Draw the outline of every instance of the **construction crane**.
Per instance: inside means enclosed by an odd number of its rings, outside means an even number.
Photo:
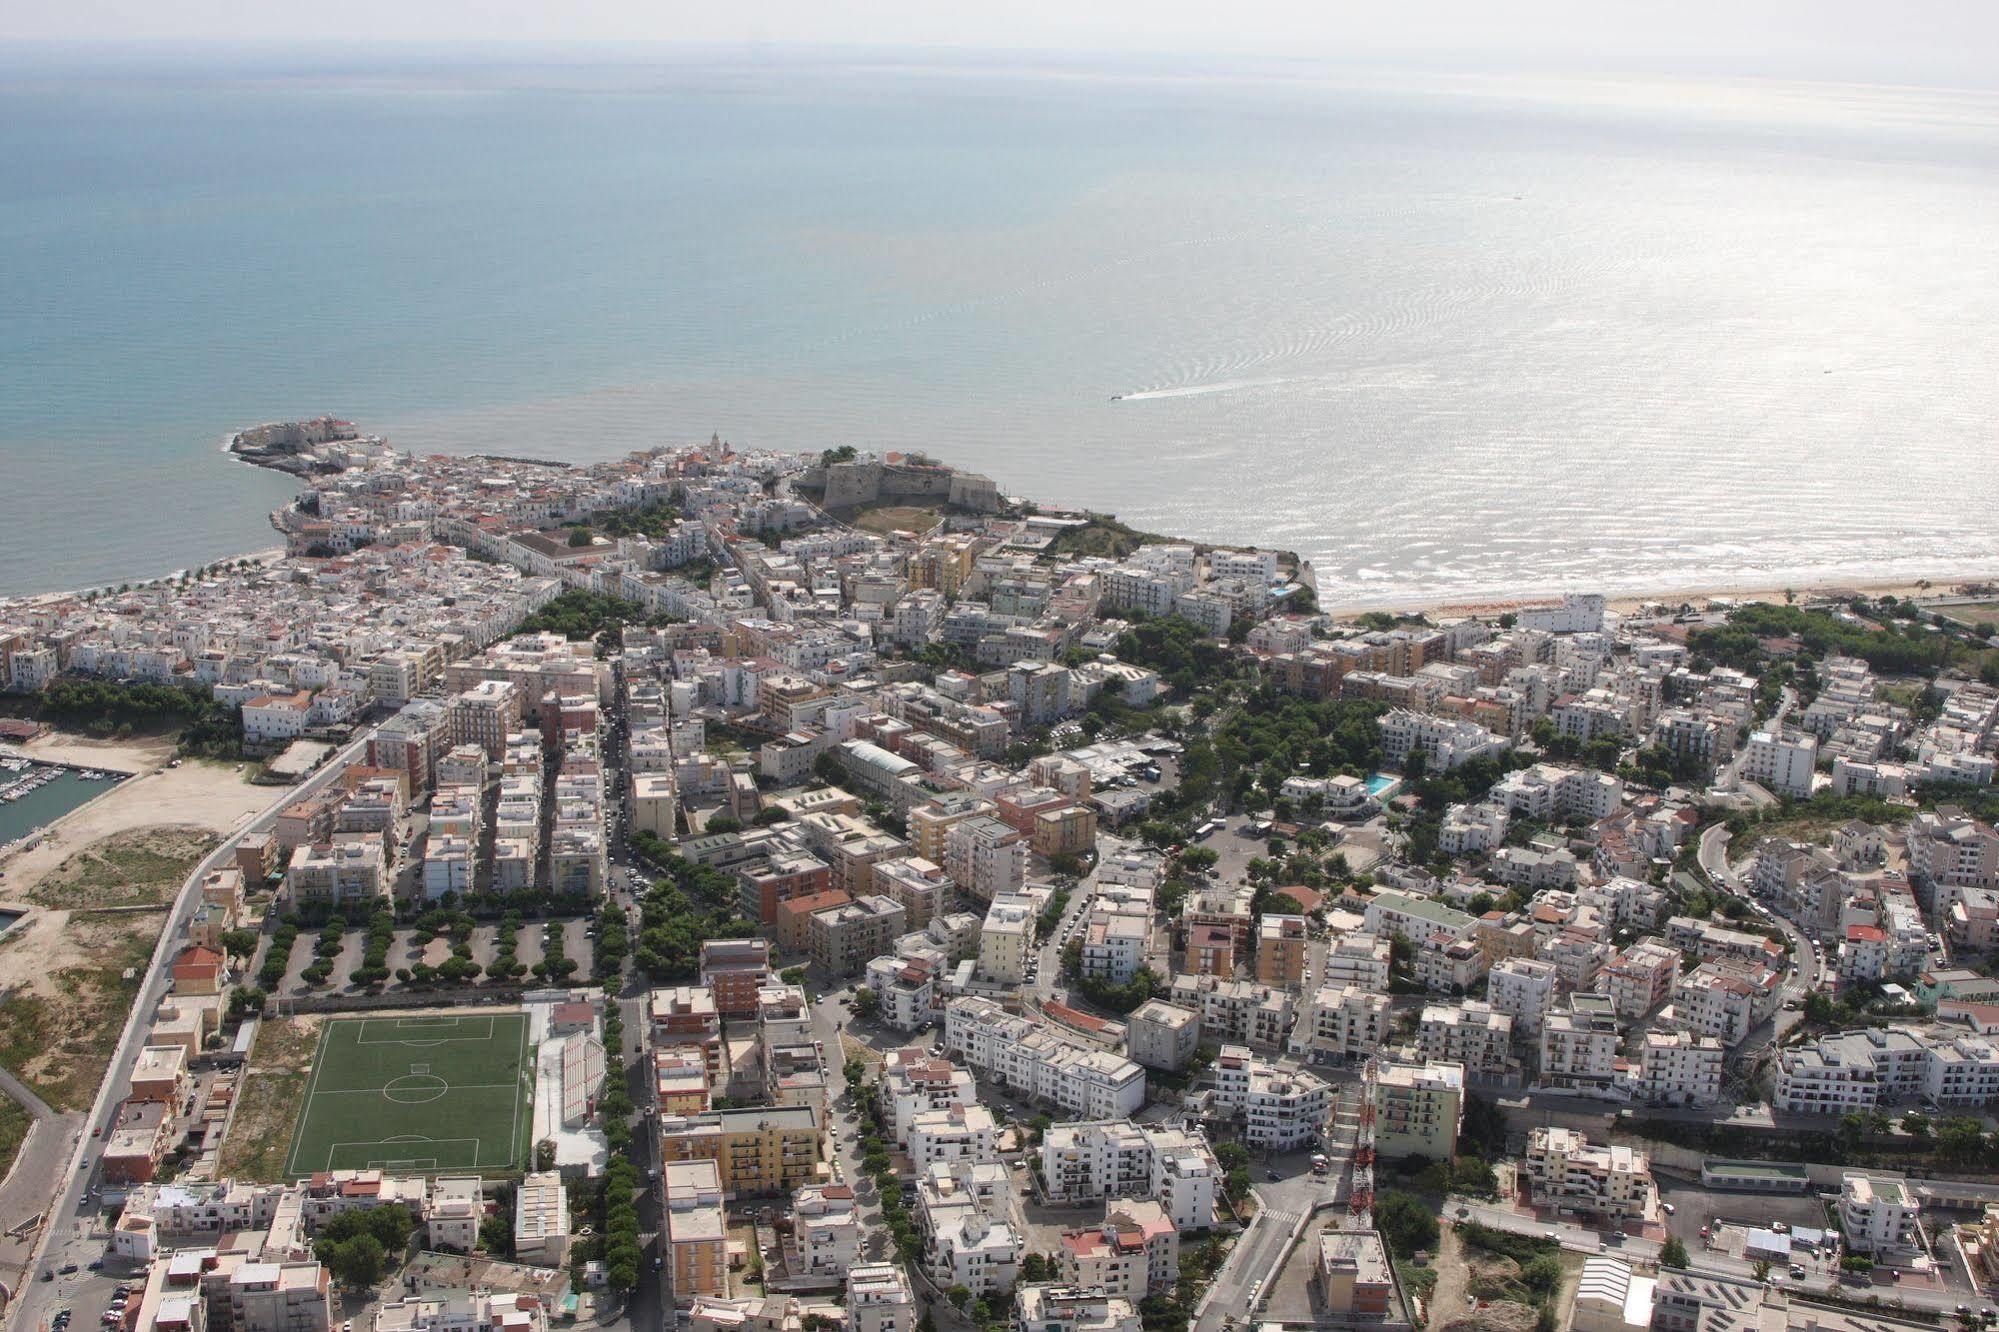
[[[1364,1066],[1360,1083],[1361,1098],[1352,1160],[1347,1214],[1343,1228],[1351,1231],[1373,1230],[1375,1142],[1375,1088],[1378,1070],[1376,1059],[1370,1058]]]

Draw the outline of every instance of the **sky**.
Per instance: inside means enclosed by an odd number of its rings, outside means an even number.
[[[1009,52],[1121,57],[1150,55],[1490,59],[1542,64],[1585,64],[1999,87],[1999,4],[1992,0],[1391,0],[1004,0],[730,0],[241,0],[0,0],[0,43],[119,43],[168,52],[168,44],[598,44],[636,56],[636,44],[922,48],[969,54]]]

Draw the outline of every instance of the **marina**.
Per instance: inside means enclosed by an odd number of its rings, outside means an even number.
[[[0,759],[0,855],[31,845],[41,830],[108,790],[120,779],[121,774],[101,770],[43,763],[16,757]]]

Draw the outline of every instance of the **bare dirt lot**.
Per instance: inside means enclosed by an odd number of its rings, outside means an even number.
[[[280,1182],[320,1033],[321,1019],[308,1016],[266,1021],[260,1027],[250,1060],[250,1075],[242,1080],[239,1102],[221,1151],[219,1175],[259,1183]]]
[[[165,905],[177,891],[192,866],[213,849],[219,840],[215,833],[195,826],[141,828],[112,834],[75,852],[23,894],[27,901],[44,906],[65,909]]]
[[[163,908],[187,874],[217,839],[278,798],[279,792],[252,786],[234,764],[187,761],[177,768],[162,767],[174,749],[171,736],[112,741],[54,732],[20,749],[31,756],[138,774],[49,826],[39,844],[0,861],[0,898],[31,908],[0,940],[0,1061],[58,1110],[86,1108],[94,1095],[164,920]]]
[[[164,915],[157,911],[97,912],[35,911],[0,940],[0,1060],[55,1110],[85,1109],[93,1099],[159,933]]]

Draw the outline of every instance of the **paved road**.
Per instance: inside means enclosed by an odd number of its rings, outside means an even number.
[[[99,1130],[108,1124],[149,1030],[151,1016],[168,992],[168,966],[181,946],[187,925],[200,898],[200,879],[233,855],[236,843],[247,833],[268,830],[284,806],[329,784],[362,750],[366,737],[331,755],[305,782],[278,795],[264,811],[231,833],[189,873],[165,920],[159,941],[93,1106],[83,1122]],[[91,1196],[95,1163],[89,1155],[95,1139],[84,1135],[62,1156],[61,1193],[50,1208],[51,1220],[45,1228],[25,1286],[6,1317],[14,1328],[38,1328],[64,1297],[55,1284],[34,1279],[36,1269],[74,1263],[85,1265],[103,1255],[107,1235],[98,1228],[100,1210]]]
[[[1716,823],[1703,830],[1696,855],[1702,870],[1716,887],[1749,900],[1758,917],[1774,925],[1784,933],[1790,945],[1798,973],[1786,988],[1796,994],[1809,993],[1818,987],[1822,978],[1822,962],[1811,938],[1791,920],[1766,905],[1750,897],[1739,875],[1728,861],[1728,845],[1732,835],[1725,824]]]
[[[1273,1181],[1266,1179],[1251,1188],[1259,1206],[1248,1227],[1237,1240],[1199,1307],[1192,1332],[1219,1332],[1229,1320],[1246,1325],[1253,1305],[1272,1291],[1300,1221],[1323,1204],[1343,1204],[1358,1118],[1358,1089],[1344,1089],[1336,1101],[1327,1151],[1333,1166],[1325,1177],[1308,1174],[1309,1153],[1301,1152],[1255,1164],[1259,1173],[1275,1168],[1283,1178]]]

